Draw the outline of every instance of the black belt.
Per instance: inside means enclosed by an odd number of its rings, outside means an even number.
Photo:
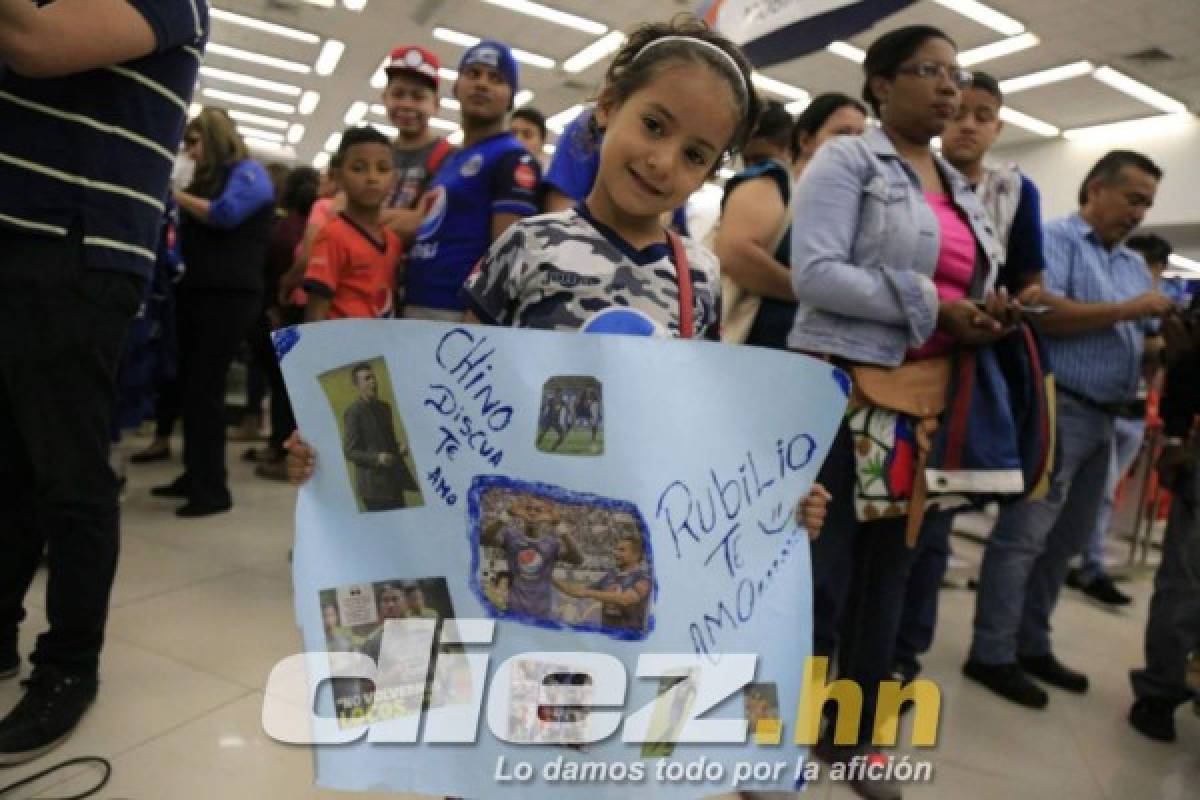
[[[1144,400],[1138,399],[1122,403],[1106,403],[1095,400],[1082,393],[1059,384],[1057,389],[1062,393],[1069,396],[1087,406],[1100,411],[1108,415],[1133,419],[1143,419],[1146,415],[1146,404]]]

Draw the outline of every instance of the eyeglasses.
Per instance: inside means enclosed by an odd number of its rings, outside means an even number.
[[[961,90],[970,87],[973,82],[973,76],[970,71],[957,66],[948,65],[932,62],[922,62],[917,64],[904,66],[897,68],[897,73],[909,74],[924,79],[929,80],[945,76]]]

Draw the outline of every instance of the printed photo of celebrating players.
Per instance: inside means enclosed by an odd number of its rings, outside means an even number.
[[[645,523],[633,504],[574,492],[543,484],[530,484],[496,476],[480,476],[475,482],[470,493],[473,542],[477,542],[473,585],[488,611],[498,618],[513,619],[539,625],[601,632],[623,639],[643,639],[652,627],[651,607],[656,589]]]

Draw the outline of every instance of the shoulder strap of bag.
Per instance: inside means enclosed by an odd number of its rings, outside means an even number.
[[[694,332],[693,303],[690,264],[682,238],[672,230],[668,229],[667,233],[673,252],[679,292],[680,337],[685,339],[693,338]]]
[[[452,144],[444,138],[438,140],[430,152],[425,165],[427,182],[433,178],[446,158],[453,152],[454,148]]]

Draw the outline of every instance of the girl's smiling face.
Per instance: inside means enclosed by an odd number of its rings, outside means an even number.
[[[594,195],[600,207],[591,209],[603,218],[657,218],[659,214],[681,206],[714,171],[734,135],[738,119],[738,104],[729,80],[705,64],[679,61],[662,65],[648,83],[621,102],[607,91],[600,97],[596,109],[596,121],[605,131]]]

